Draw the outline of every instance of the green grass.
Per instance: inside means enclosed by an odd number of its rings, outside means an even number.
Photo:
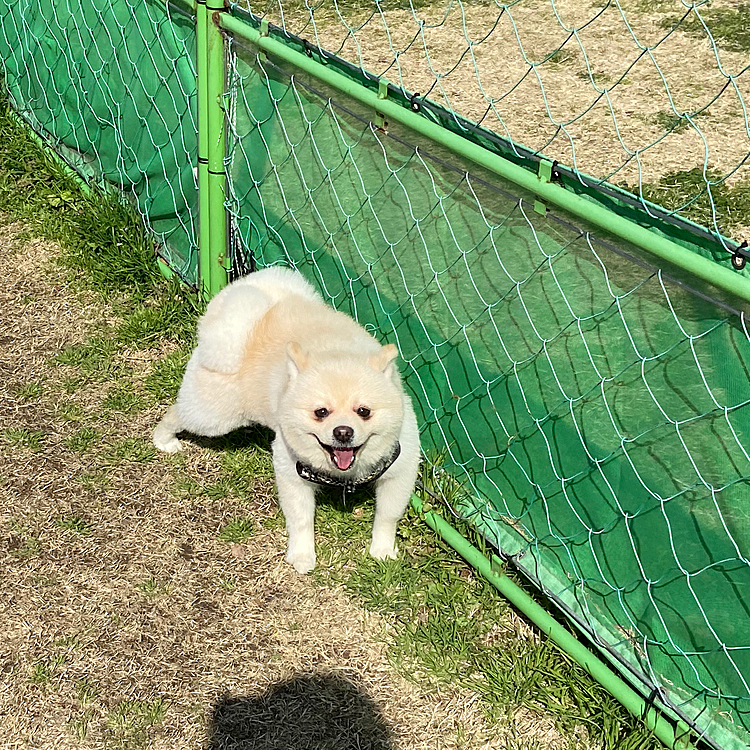
[[[577,77],[587,81],[593,80],[594,83],[599,86],[603,86],[610,83],[613,83],[613,79],[608,75],[603,73],[593,72],[590,73],[584,70],[576,73]],[[627,85],[631,82],[626,79],[619,80],[620,85]]]
[[[253,519],[249,517],[241,517],[231,521],[220,530],[217,535],[218,539],[225,542],[238,543],[245,541],[254,535],[255,527],[255,523]]]
[[[176,396],[188,361],[192,350],[192,346],[185,346],[161,358],[154,366],[144,381],[145,390],[160,401],[172,401]]]
[[[18,428],[6,428],[0,431],[0,441],[11,447],[28,449],[34,452],[40,452],[43,446],[44,436],[43,432],[20,427]]]
[[[73,516],[59,519],[54,523],[60,528],[78,535],[87,535],[92,531],[93,527],[92,523],[78,516]]]
[[[230,576],[231,577],[223,577],[218,580],[218,585],[224,590],[228,592],[234,591],[236,587],[236,583],[234,578]]]
[[[68,346],[51,360],[54,364],[71,366],[80,374],[80,383],[90,379],[103,380],[112,378],[119,374],[123,368],[114,363],[114,356],[118,348],[117,342],[110,338],[103,337],[96,335],[83,344]]]
[[[136,589],[147,598],[155,598],[160,596],[169,592],[169,585],[160,581],[153,576],[151,576],[138,584],[137,584]]]
[[[137,348],[150,348],[158,345],[166,339],[185,342],[192,341],[195,328],[194,323],[196,310],[192,304],[186,308],[186,297],[178,294],[171,284],[169,291],[165,290],[160,294],[151,296],[143,302],[125,313],[124,320],[117,330],[116,335],[118,343]]]
[[[33,381],[23,385],[16,391],[16,395],[19,400],[25,403],[37,400],[42,395],[44,391],[42,383],[37,381]]]
[[[66,661],[63,655],[58,655],[50,659],[37,662],[33,665],[29,675],[29,682],[34,685],[41,686],[48,685]]]
[[[650,123],[655,125],[666,132],[683,133],[692,126],[686,117],[679,117],[672,111],[663,110],[658,112],[649,119]],[[710,116],[709,110],[704,110],[691,116],[694,121],[697,118]]]
[[[109,475],[104,471],[98,470],[99,471],[83,472],[76,476],[76,481],[83,488],[93,492],[98,493],[106,489],[110,486],[111,482]]]
[[[248,499],[256,495],[258,483],[272,479],[274,475],[270,450],[265,450],[256,444],[251,444],[227,450],[220,455],[220,463],[224,473],[219,483],[227,488],[230,495],[241,498]],[[246,434],[238,437],[246,443],[251,440],[255,442],[264,440],[261,431],[257,430],[251,437]]]
[[[138,388],[131,383],[123,382],[125,383],[118,383],[110,387],[106,396],[102,403],[102,408],[108,411],[123,414],[133,414],[146,408],[152,404],[152,400],[144,398],[143,394],[138,392]]]
[[[163,722],[168,708],[167,704],[161,697],[153,700],[124,700],[118,703],[109,713],[106,718],[106,725],[116,747],[131,750],[139,748],[148,748],[151,744],[150,737],[152,729]]]
[[[237,480],[241,480],[250,477],[273,478],[273,472],[272,457],[270,451],[255,445],[250,445],[223,453],[220,460],[222,468],[231,476]],[[260,430],[259,430],[250,438],[254,443],[256,438],[263,441]]]
[[[55,406],[55,417],[64,421],[77,423],[85,420],[87,414],[81,405],[67,400],[60,400]]]
[[[125,462],[144,463],[153,460],[157,452],[155,447],[149,438],[123,438],[109,444],[100,454],[105,466],[115,466]]]
[[[750,3],[741,3],[733,8],[713,8],[709,6],[701,7],[699,11],[718,47],[735,52],[750,52]],[[708,39],[705,28],[696,15],[692,13],[678,26],[682,31],[694,37]],[[682,15],[677,16],[671,15],[661,21],[661,27],[671,29],[679,23]]]
[[[70,649],[80,649],[82,645],[79,634],[74,633],[67,635],[61,636],[55,639],[54,642],[55,647]]]
[[[81,453],[87,453],[100,441],[101,436],[98,430],[90,427],[83,427],[65,439],[65,444],[70,450]]]
[[[89,706],[96,701],[99,696],[99,691],[95,685],[89,680],[84,678],[76,683],[76,695],[81,709],[77,716],[73,717],[68,720],[68,728],[70,732],[76,740],[81,741],[85,740],[88,736],[89,726],[96,715],[95,711]]]
[[[710,228],[714,226],[714,211],[716,216],[716,223],[721,231],[731,236],[733,227],[739,223],[747,223],[750,216],[750,179],[745,179],[730,187],[723,182],[712,185],[710,198],[705,188],[706,184],[702,169],[695,169],[671,172],[662,176],[657,183],[645,183],[641,186],[642,194],[645,199],[671,210],[679,211],[681,215]],[[718,171],[709,169],[706,174],[710,182],[718,180],[722,177]],[[629,186],[626,188],[637,193],[637,187]]]
[[[75,718],[71,718],[68,722],[68,726],[71,733],[76,740],[81,741],[85,740],[88,735],[89,726],[95,715],[91,709],[88,709],[81,712],[79,716]]]
[[[212,441],[213,446],[219,453],[219,463],[223,471],[219,477],[205,482],[198,482],[186,476],[176,476],[173,486],[175,496],[186,499],[201,497],[212,499],[231,498],[248,501],[256,497],[259,487],[264,488],[274,475],[270,451],[263,447],[266,442],[266,433],[259,429],[250,433],[243,431]],[[180,455],[172,458],[179,461]]]
[[[27,559],[36,557],[42,552],[42,545],[38,537],[31,535],[18,536],[12,535],[8,542],[8,551],[15,557],[21,559]]]
[[[576,62],[578,58],[578,51],[574,49],[560,48],[546,58],[546,62],[555,65],[561,65]]]
[[[85,678],[77,682],[76,687],[77,697],[80,703],[85,706],[95,700],[99,692],[95,685],[89,680]]]

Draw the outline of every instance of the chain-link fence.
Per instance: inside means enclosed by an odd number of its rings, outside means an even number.
[[[469,131],[475,124],[516,144],[514,151],[543,154],[569,167],[579,180],[600,185],[606,180],[736,238],[748,239],[750,126],[748,115],[749,92],[750,4],[731,0],[683,3],[679,0],[601,0],[583,3],[570,0],[463,1],[387,0],[383,2],[264,0],[251,5],[257,15],[379,77],[387,77],[401,90],[436,103]],[[743,205],[733,210],[725,204],[738,201]]]
[[[197,283],[196,108],[194,16],[188,7],[155,2],[95,2],[80,0],[63,4],[42,0],[40,2],[0,3],[0,52],[7,91],[17,112],[87,180],[118,188],[133,200],[154,236],[167,263],[191,284]]]
[[[406,380],[421,415],[425,489],[470,522],[597,644],[645,697],[718,748],[745,748],[750,742],[750,557],[750,346],[745,311],[750,299],[743,240],[750,222],[747,32],[748,7],[734,4],[520,2],[317,4],[287,0],[261,8],[218,10],[225,33],[225,87],[217,102],[226,116],[210,143],[226,138],[224,208],[228,215],[228,246],[210,249],[235,274],[278,263],[294,266],[317,284],[327,300],[401,348]],[[190,12],[150,3],[131,5],[117,0],[100,9],[4,8],[0,49],[9,88],[19,111],[52,142],[131,194],[164,245],[163,254],[184,279],[198,283],[195,167],[205,163],[196,152],[194,39]],[[209,222],[224,221],[214,202]]]

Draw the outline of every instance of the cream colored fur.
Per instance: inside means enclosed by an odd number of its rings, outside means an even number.
[[[330,308],[300,274],[284,268],[267,268],[234,282],[212,299],[198,326],[198,344],[188,364],[177,399],[154,430],[154,444],[167,453],[180,450],[179,431],[213,437],[256,422],[274,430],[273,458],[280,503],[286,519],[288,538],[287,560],[302,574],[315,566],[314,531],[314,497],[317,486],[300,478],[295,468],[298,459],[327,474],[355,480],[366,475],[385,457],[391,456],[397,440],[402,448],[398,459],[375,483],[376,509],[370,553],[377,558],[396,557],[395,532],[415,484],[419,460],[419,435],[415,416],[394,361],[397,351],[393,345],[383,347],[351,318]],[[341,471],[327,446],[347,450],[349,445],[358,447],[352,467]],[[351,440],[343,445],[332,432],[338,428],[351,434]],[[363,407],[371,412],[363,419]],[[320,419],[323,407],[329,414]]]

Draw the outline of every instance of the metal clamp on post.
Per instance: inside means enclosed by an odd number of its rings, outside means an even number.
[[[267,18],[262,18],[260,25],[260,31],[261,37],[269,37],[269,22]],[[264,64],[268,61],[267,53],[264,50],[260,49],[258,52],[258,57],[261,63]]]
[[[539,159],[538,176],[539,180],[545,183],[550,183],[559,179],[559,174],[557,170],[557,159],[551,162],[545,159]],[[534,203],[534,211],[542,215],[546,215],[547,207],[545,203],[537,198]]]
[[[736,247],[732,254],[731,259],[732,266],[737,270],[743,270],[747,261],[750,256],[750,249],[748,249],[748,241],[746,240]]]
[[[378,82],[378,99],[382,100],[386,100],[388,97],[389,81],[384,78],[380,78]],[[378,111],[376,111],[376,125],[377,129],[387,134],[388,123],[385,119],[385,115]]]

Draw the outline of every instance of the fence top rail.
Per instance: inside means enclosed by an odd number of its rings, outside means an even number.
[[[619,238],[696,277],[711,286],[750,303],[750,278],[699,254],[548,179],[542,170],[536,174],[451,131],[392,100],[351,80],[334,69],[307,56],[268,34],[265,28],[257,29],[232,13],[222,13],[219,17],[220,27],[251,43],[263,51],[282,60],[377,112],[523,189],[612,236]]]

